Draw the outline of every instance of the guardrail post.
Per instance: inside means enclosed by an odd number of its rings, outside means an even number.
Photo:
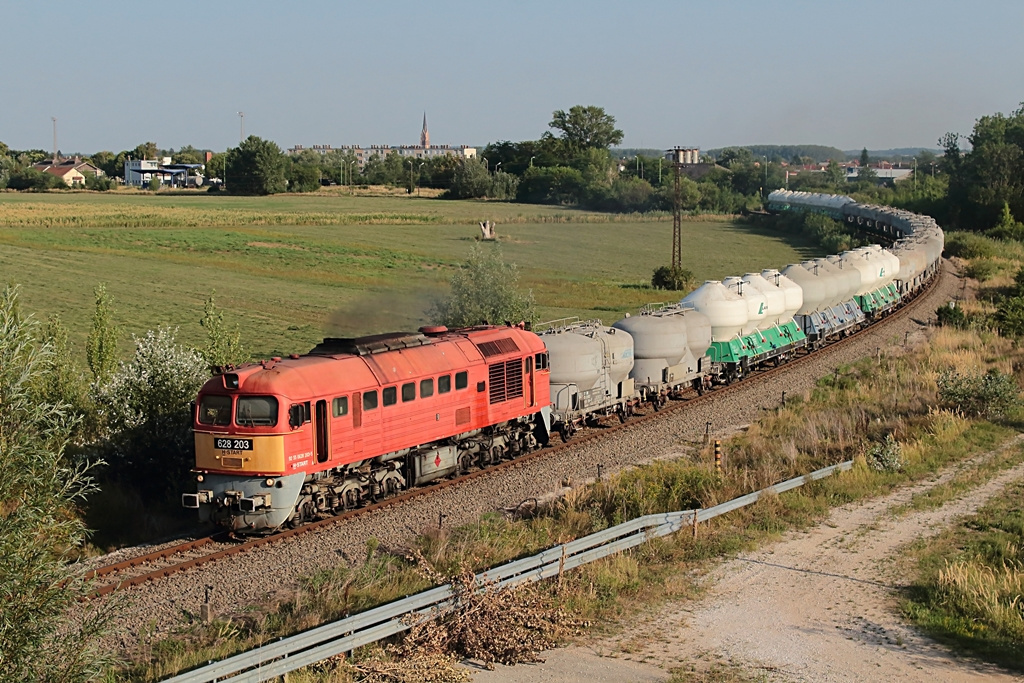
[[[699,510],[694,510],[692,520],[692,534],[695,538],[697,535],[698,516]]]
[[[558,584],[559,592],[561,592],[563,576],[565,560],[566,560],[566,547],[564,543],[561,549],[561,553],[559,561],[558,578]]]
[[[712,421],[707,421],[705,430],[704,439],[704,444],[706,445],[710,443],[710,433],[712,425]]]
[[[722,449],[720,440],[715,440],[714,445],[714,452],[715,466],[716,472],[721,473],[722,471]]]
[[[782,407],[786,407],[786,392],[784,389],[781,394],[781,403]]]

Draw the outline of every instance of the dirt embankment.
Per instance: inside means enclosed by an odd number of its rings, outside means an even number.
[[[794,532],[775,544],[727,562],[707,576],[708,594],[698,603],[669,604],[651,614],[639,616],[617,636],[550,653],[545,664],[507,668],[475,674],[478,683],[544,681],[664,681],[672,668],[728,663],[750,678],[778,681],[1019,681],[1021,677],[953,654],[907,625],[898,612],[898,593],[907,579],[896,569],[902,548],[916,540],[934,535],[960,517],[972,513],[1011,482],[1024,477],[1024,465],[1018,465],[941,508],[894,516],[889,509],[910,501],[913,496],[951,478],[959,468],[950,468],[939,476],[873,500],[836,509],[826,521],[807,532]],[[1006,447],[1021,447],[1024,435]]]

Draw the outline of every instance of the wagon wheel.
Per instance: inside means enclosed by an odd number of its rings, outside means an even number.
[[[559,433],[561,438],[563,442],[567,442],[572,439],[572,438],[576,432],[575,426],[571,423],[563,423],[559,428]]]

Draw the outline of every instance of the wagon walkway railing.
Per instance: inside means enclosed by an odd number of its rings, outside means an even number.
[[[274,642],[168,679],[168,683],[207,683],[230,677],[232,683],[265,681],[408,630],[418,619],[428,619],[450,606],[453,595],[451,585],[444,585]],[[754,503],[765,494],[778,494],[851,468],[853,461],[847,461],[775,485],[710,508],[647,515],[547,550],[531,557],[520,559],[477,574],[478,583],[490,589],[507,587],[557,576],[562,572],[624,551],[652,539],[664,536]]]

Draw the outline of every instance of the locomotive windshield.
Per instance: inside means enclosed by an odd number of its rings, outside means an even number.
[[[205,425],[226,426],[230,423],[231,413],[231,397],[227,396],[209,395],[201,397],[198,419],[200,423]]]
[[[278,402],[276,398],[269,396],[242,396],[238,398],[236,410],[236,423],[240,426],[276,426],[278,419]]]

